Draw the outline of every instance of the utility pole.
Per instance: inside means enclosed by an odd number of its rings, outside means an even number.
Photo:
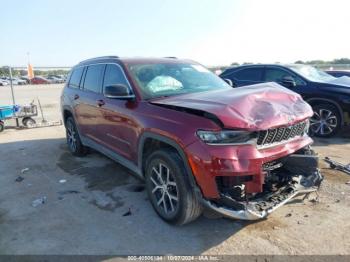
[[[14,106],[15,104],[15,99],[13,87],[12,78],[12,69],[9,65],[10,82],[11,91],[12,97],[12,102]]]

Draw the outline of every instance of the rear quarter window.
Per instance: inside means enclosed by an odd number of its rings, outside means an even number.
[[[69,87],[75,88],[79,88],[80,83],[82,75],[84,68],[82,67],[78,67],[80,68],[73,69],[73,71],[72,71],[69,83]]]

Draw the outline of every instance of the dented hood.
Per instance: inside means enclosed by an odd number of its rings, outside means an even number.
[[[194,109],[210,113],[216,116],[223,124],[227,128],[234,128],[250,130],[264,130],[280,126],[293,124],[312,116],[313,114],[312,108],[302,99],[300,95],[275,83],[266,83],[236,88],[194,93],[157,99],[150,102],[153,104],[182,108]]]

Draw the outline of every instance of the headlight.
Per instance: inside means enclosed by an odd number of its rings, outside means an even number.
[[[197,135],[200,139],[206,143],[211,144],[236,144],[243,143],[247,142],[253,138],[256,138],[256,133],[254,132],[240,131],[227,130],[217,131],[209,131],[199,130],[198,132],[197,130]]]

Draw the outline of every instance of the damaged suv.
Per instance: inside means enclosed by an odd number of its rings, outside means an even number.
[[[109,56],[91,59],[81,62],[72,69],[61,97],[61,105],[66,131],[68,146],[73,155],[80,156],[86,154],[88,148],[92,148],[104,154],[128,168],[136,175],[144,180],[150,201],[158,215],[167,222],[175,224],[185,224],[197,218],[205,207],[216,211],[225,216],[237,219],[254,220],[263,218],[296,195],[309,193],[317,190],[321,183],[322,177],[318,169],[318,159],[310,148],[312,140],[307,134],[309,119],[313,114],[311,107],[297,94],[277,84],[267,83],[234,89],[221,79],[199,64],[189,60],[181,60],[174,58],[143,59],[139,58],[123,58]]]

